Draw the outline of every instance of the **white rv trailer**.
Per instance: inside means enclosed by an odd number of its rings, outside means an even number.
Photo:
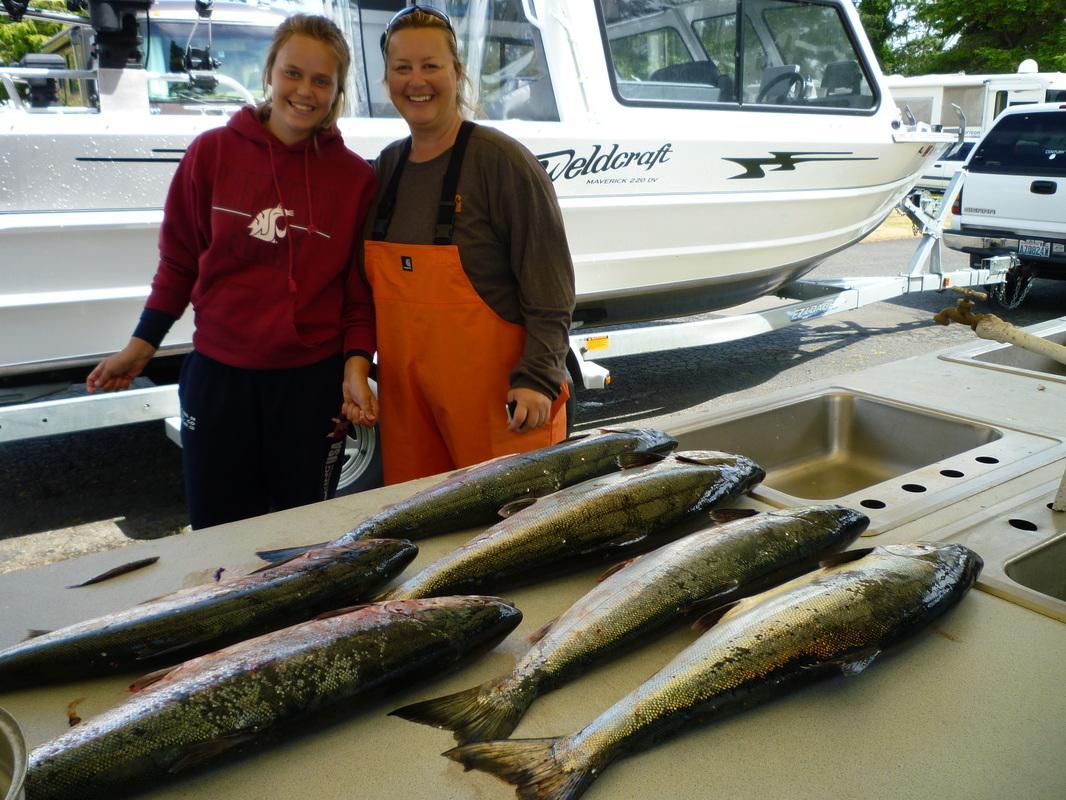
[[[782,317],[784,324],[838,310],[840,303],[811,295],[837,294],[843,287],[802,286],[799,279],[827,256],[859,240],[880,223],[952,137],[901,122],[850,1],[690,0],[666,4],[637,0],[602,0],[580,4],[541,0],[507,0],[489,5],[449,3],[474,83],[482,123],[508,131],[538,155],[558,191],[577,274],[578,302],[571,373],[586,386],[603,386],[607,372],[581,358],[615,356],[608,339],[590,337],[602,326],[725,308],[765,294],[785,291],[807,303]],[[0,116],[0,326],[0,382],[16,395],[25,385],[84,370],[124,341],[146,297],[156,258],[156,240],[163,198],[176,163],[193,135],[224,122],[235,102],[208,94],[217,83],[250,101],[252,90],[221,70],[199,69],[201,43],[182,45],[161,71],[146,69],[141,47],[152,53],[152,27],[141,41],[127,35],[132,26],[99,20],[143,20],[152,0],[90,0],[90,7],[108,10],[93,18],[99,60],[88,70],[0,69],[0,80],[37,82],[36,102],[11,99]],[[348,146],[369,158],[406,131],[381,86],[380,34],[401,1],[355,0],[324,8],[348,31],[356,63],[347,92],[351,106],[341,125]],[[176,414],[171,385],[144,389],[147,394],[65,399],[57,406],[9,406],[0,413],[0,441]],[[95,101],[86,109],[58,105],[40,87],[50,79],[95,80]],[[188,350],[192,324],[185,318],[176,326],[159,357]],[[657,330],[654,348],[702,344],[708,339]],[[903,292],[943,285],[935,262],[933,273],[903,281]],[[955,278],[955,284],[984,283],[995,277],[981,270]],[[206,87],[203,92],[158,91],[167,85]],[[200,31],[227,19],[221,4]]]
[[[942,193],[953,176],[962,166],[972,148],[991,124],[1005,109],[1019,105],[1066,101],[1066,72],[1039,72],[1037,63],[1030,58],[1020,64],[1015,74],[934,74],[910,77],[891,75],[885,77],[885,82],[902,114],[945,131],[960,134],[957,145],[949,149],[922,174],[916,185],[922,189]]]

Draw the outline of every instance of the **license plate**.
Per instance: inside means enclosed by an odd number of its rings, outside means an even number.
[[[1020,256],[1026,256],[1049,257],[1050,253],[1050,243],[1039,240],[1021,240],[1019,243],[1019,250],[1018,252]]]

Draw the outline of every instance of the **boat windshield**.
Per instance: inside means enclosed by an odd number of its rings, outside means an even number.
[[[263,98],[262,71],[273,33],[273,27],[213,22],[211,26],[210,57],[220,62],[215,71],[243,84],[258,101]],[[207,68],[196,63],[209,45],[207,24],[199,23],[194,34],[192,21],[153,20],[144,36],[147,71],[162,73],[185,73],[184,57],[187,45],[192,48],[193,69]],[[212,86],[203,86],[187,82],[152,80],[149,84],[149,98],[152,104],[192,104],[216,102],[241,103],[244,99],[238,92],[222,83]]]
[[[836,6],[789,0],[693,0],[598,0],[619,100],[636,104],[688,106],[696,104],[760,105],[789,106],[790,111],[804,110],[871,111],[877,102],[871,81],[848,21]]]

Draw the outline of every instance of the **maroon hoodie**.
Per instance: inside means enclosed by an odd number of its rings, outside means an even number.
[[[271,369],[308,365],[334,354],[356,350],[374,353],[374,316],[371,295],[357,262],[365,216],[376,187],[373,171],[364,160],[346,148],[336,127],[317,134],[317,151],[312,139],[287,147],[260,122],[253,110],[246,107],[232,117],[225,127],[204,132],[191,143],[176,172],[168,192],[159,243],[160,262],[146,307],[178,318],[191,300],[195,314],[194,348],[205,355],[236,368]]]

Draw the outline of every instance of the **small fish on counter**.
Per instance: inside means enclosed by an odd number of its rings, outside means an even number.
[[[663,456],[651,454],[628,454],[622,457],[623,471],[591,479],[542,498],[516,501],[502,510],[506,518],[431,564],[386,594],[387,600],[446,595],[457,592],[494,590],[551,569],[558,571],[584,565],[592,558],[622,557],[654,543],[652,536],[739,496],[761,481],[765,474],[758,465],[743,456],[713,451],[685,451]]]
[[[297,559],[252,574],[184,589],[125,609],[41,634],[0,651],[0,683],[5,690],[138,668],[163,657],[171,663],[244,639],[306,620],[322,612],[367,599],[404,569],[417,555],[417,546],[405,540],[363,540],[349,545],[311,551]]]
[[[338,545],[364,538],[392,538],[415,539],[486,525],[499,520],[498,511],[508,503],[522,498],[542,496],[574,484],[617,470],[619,457],[628,453],[665,454],[677,446],[676,440],[655,429],[602,429],[596,432],[575,434],[563,442],[524,453],[498,458],[455,472],[440,482],[384,509],[328,544]],[[257,552],[265,561],[280,561],[320,544]]]
[[[767,512],[699,531],[639,557],[611,574],[539,633],[538,639],[510,673],[458,693],[405,706],[392,712],[396,716],[453,731],[460,744],[509,736],[531,703],[540,695],[568,681],[597,659],[631,645],[635,640],[665,627],[693,610],[718,606],[796,576],[816,566],[816,560],[850,545],[870,522],[864,514],[839,506],[814,506]]]
[[[516,785],[518,796],[527,800],[573,800],[581,795],[616,758],[649,747],[693,722],[711,720],[796,688],[836,674],[857,675],[867,668],[884,649],[913,635],[960,601],[975,581],[984,563],[975,552],[957,543],[915,543],[887,546],[840,554],[837,564],[814,571],[758,595],[739,601],[712,628],[652,677],[579,731],[555,738],[499,740],[462,745],[443,754],[468,768],[486,771]]]
[[[309,621],[255,638],[186,662],[161,675],[124,702],[31,751],[25,782],[27,800],[85,800],[98,797],[110,798],[155,787],[178,772],[214,758],[233,749],[267,741],[265,736],[281,725],[309,717],[397,683],[409,684],[433,677],[462,658],[495,644],[520,624],[521,612],[508,602],[494,597],[447,597],[424,600],[379,603]]]

